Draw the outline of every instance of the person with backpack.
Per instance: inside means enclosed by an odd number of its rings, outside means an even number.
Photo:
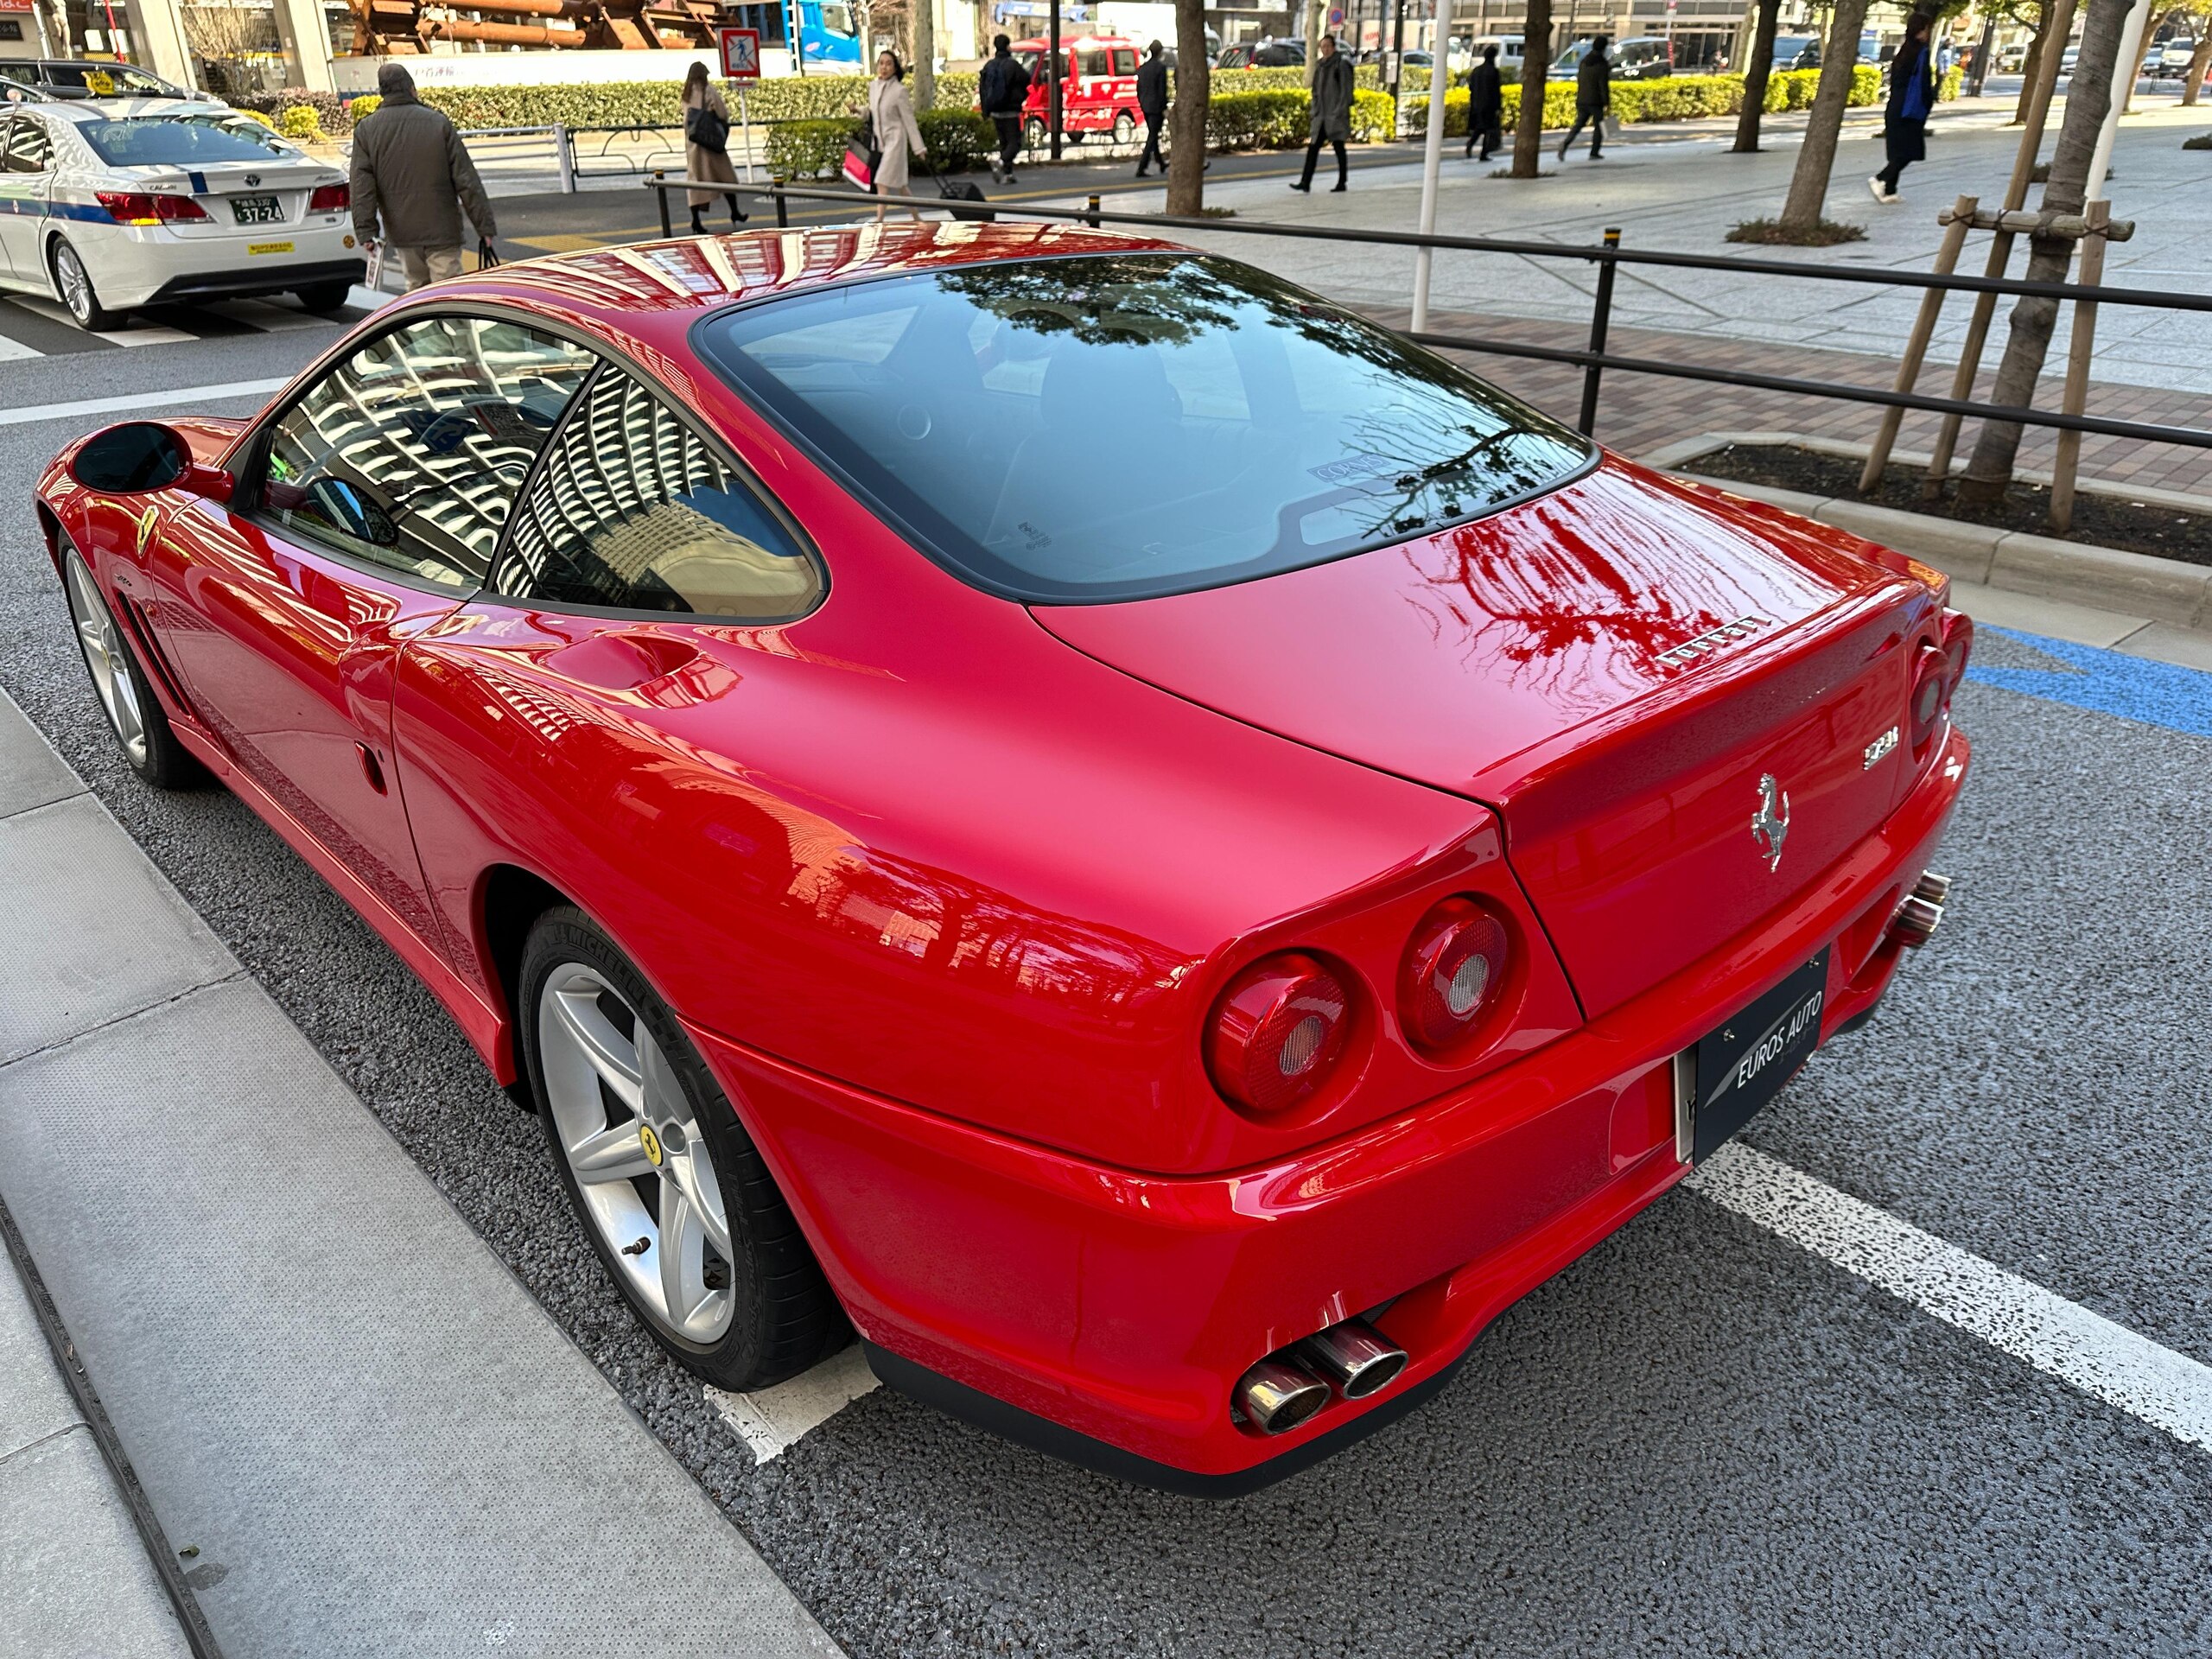
[[[1577,120],[1559,149],[1559,159],[1564,162],[1573,142],[1587,124],[1592,130],[1590,160],[1601,160],[1605,117],[1609,111],[1611,63],[1607,53],[1611,37],[1601,35],[1595,36],[1577,70]]]
[[[683,85],[680,102],[684,113],[687,177],[696,180],[710,180],[734,185],[738,181],[727,147],[730,124],[726,100],[711,81],[704,61],[694,60]],[[692,234],[707,234],[701,213],[718,193],[711,189],[692,189],[688,195]],[[748,216],[741,209],[736,193],[725,193],[733,226],[744,222]]]
[[[1001,183],[1013,181],[1015,160],[1021,148],[1027,101],[1033,80],[1029,72],[1011,55],[1009,37],[1001,33],[993,38],[993,56],[982,66],[978,82],[979,106],[997,127],[1000,156],[993,166],[994,179]]]
[[[1480,57],[1468,72],[1466,81],[1469,95],[1466,156],[1486,162],[1502,143],[1503,80],[1497,65],[1498,45],[1493,41],[1484,45]],[[1482,153],[1478,158],[1474,153],[1479,137]]]
[[[1937,79],[1929,42],[1932,18],[1917,11],[1908,19],[1904,42],[1899,47],[1890,65],[1890,84],[1885,114],[1885,167],[1868,180],[1875,200],[1885,206],[1895,205],[1901,200],[1897,187],[1904,167],[1926,158],[1926,125],[1936,98]]]
[[[1146,144],[1135,175],[1141,179],[1147,176],[1148,164],[1156,161],[1160,174],[1165,175],[1168,166],[1159,144],[1168,107],[1168,82],[1162,43],[1156,39],[1149,44],[1147,60],[1139,68],[1136,79],[1137,102],[1147,127]]]

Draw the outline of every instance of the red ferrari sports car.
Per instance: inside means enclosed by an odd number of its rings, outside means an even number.
[[[952,225],[708,238],[541,259],[428,289],[364,321],[252,419],[128,423],[71,445],[39,480],[36,505],[101,703],[139,775],[165,787],[213,775],[246,798],[433,987],[499,1078],[540,1111],[558,1170],[610,1276],[660,1342],[703,1378],[734,1389],[773,1383],[857,1334],[891,1384],[1094,1467],[1187,1491],[1244,1491],[1303,1465],[1433,1393],[1492,1317],[1649,1204],[1768,1100],[1821,1041],[1861,1020],[1940,917],[1944,880],[1927,872],[1968,763],[1948,711],[1972,638],[1940,574],[1843,533],[1637,467],[1389,332],[1237,262],[1088,229]],[[1146,479],[1105,499],[1071,480]]]

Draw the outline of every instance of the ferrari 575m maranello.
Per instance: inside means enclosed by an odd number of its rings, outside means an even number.
[[[1870,1018],[1900,962],[1940,921],[1946,882],[1928,870],[1968,766],[1949,711],[1973,633],[1940,574],[1853,537],[1634,465],[1361,317],[1235,261],[1090,230],[959,225],[705,238],[537,260],[426,289],[362,322],[255,417],[124,423],[71,445],[40,479],[36,509],[105,716],[141,778],[172,788],[213,776],[245,798],[431,985],[499,1080],[541,1114],[555,1164],[610,1279],[670,1352],[723,1388],[772,1384],[852,1339],[893,1386],[1068,1458],[1167,1487],[1229,1493],[1297,1468],[1431,1395],[1497,1313],[1622,1225],[1747,1122],[1820,1045]]]

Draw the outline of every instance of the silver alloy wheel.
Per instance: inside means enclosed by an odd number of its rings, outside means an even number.
[[[112,728],[134,766],[144,766],[148,754],[147,738],[137,688],[113,619],[82,556],[72,547],[66,558],[66,586],[72,618],[92,680]]]
[[[544,981],[537,1011],[539,1052],[548,1104],[563,1150],[588,1215],[639,1303],[670,1332],[692,1344],[711,1344],[728,1329],[733,1315],[733,1250],[721,1189],[708,1147],[683,1087],[635,1007],[594,969],[572,960],[557,965]]]
[[[66,241],[57,245],[53,260],[64,304],[80,326],[88,328],[98,305],[90,280],[79,256]]]

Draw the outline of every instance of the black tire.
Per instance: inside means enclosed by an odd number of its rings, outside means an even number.
[[[515,1013],[530,1084],[563,1185],[608,1276],[653,1338],[685,1368],[718,1387],[740,1392],[770,1386],[811,1366],[849,1340],[851,1328],[787,1205],[729,1101],[667,1007],[606,934],[579,910],[560,906],[538,918],[524,945]],[[576,1179],[548,1084],[543,1007],[555,975],[571,976],[579,967],[597,976],[626,1008],[598,1005],[620,1030],[620,1013],[647,1028],[707,1145],[732,1248],[727,1259],[709,1252],[708,1285],[717,1265],[727,1269],[728,1323],[715,1339],[702,1342],[681,1335],[638,1285],[648,1251],[637,1252],[637,1268],[624,1261]],[[643,1174],[595,1185],[594,1192],[628,1186],[647,1210],[657,1205],[662,1174]],[[602,1084],[600,1090],[610,1124],[626,1109]],[[664,1142],[653,1154],[654,1167],[678,1148]]]
[[[1026,148],[1032,149],[1043,149],[1047,143],[1049,135],[1046,123],[1042,118],[1032,117],[1024,123],[1024,140]]]
[[[65,594],[94,695],[130,768],[148,785],[170,791],[196,788],[210,780],[206,768],[176,738],[156,692],[138,658],[138,645],[126,625],[118,619],[81,554],[65,534],[61,538]],[[120,683],[103,685],[104,664]]]
[[[88,333],[110,331],[124,326],[128,314],[106,308],[100,302],[95,287],[79,256],[65,238],[56,238],[49,254],[49,271],[55,294],[77,325]]]
[[[311,314],[326,315],[343,309],[348,304],[352,284],[343,282],[331,282],[301,288],[294,290],[295,296],[305,310]]]
[[[1116,115],[1113,129],[1113,142],[1118,145],[1128,146],[1135,141],[1135,124],[1133,119],[1125,111]]]

